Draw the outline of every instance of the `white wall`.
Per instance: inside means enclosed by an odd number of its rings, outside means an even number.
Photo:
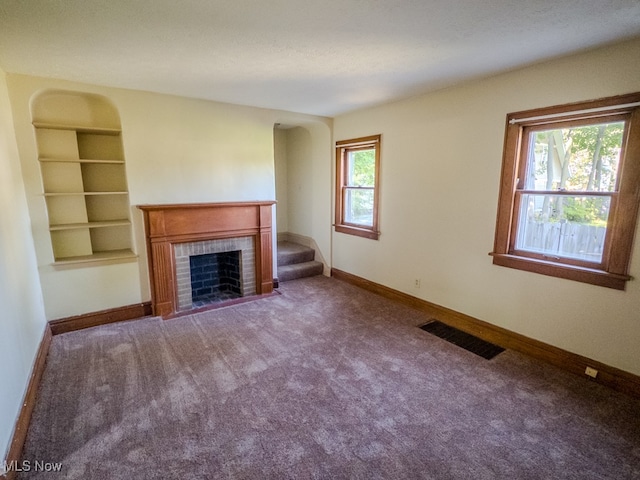
[[[275,186],[277,205],[276,204],[277,218],[276,224],[278,233],[283,233],[288,232],[288,172],[287,149],[287,130],[274,128],[274,153],[275,175]]]
[[[312,223],[313,193],[313,161],[311,147],[311,133],[306,128],[298,127],[287,130],[288,186],[289,213],[288,217],[289,231],[296,234],[312,237],[313,232]]]
[[[337,117],[334,121],[334,141],[382,133],[380,240],[374,241],[333,232],[333,266],[337,268],[536,339],[640,375],[640,233],[636,233],[631,272],[638,280],[629,282],[624,292],[492,265],[490,253],[493,245],[506,113],[516,111],[640,91],[640,40],[537,65],[510,73],[390,104]],[[421,288],[415,288],[414,281],[421,278]]]
[[[45,317],[31,230],[29,212],[26,201],[10,106],[5,73],[0,69],[0,208],[2,212],[0,216],[0,304],[3,310],[0,319],[0,461],[4,459],[27,386],[37,350],[45,328]]]
[[[332,124],[326,125],[316,122],[305,126],[311,134],[311,144],[312,166],[308,181],[311,189],[309,193],[312,199],[311,220],[312,236],[319,250],[321,258],[324,262],[326,267],[331,268],[331,252],[332,248],[331,241],[331,228],[333,221],[333,180],[334,151],[331,139]],[[329,274],[330,270],[325,269],[325,275]]]
[[[8,86],[13,112],[27,198],[32,219],[47,318],[54,319],[147,301],[150,297],[142,217],[135,205],[152,204],[267,200],[275,200],[273,127],[283,112],[128,90],[110,88],[18,75],[8,75]],[[80,268],[53,267],[46,214],[29,105],[32,98],[43,89],[63,89],[102,95],[112,102],[119,111],[135,236],[135,249],[139,256],[138,261],[85,266]],[[298,121],[322,121],[315,117],[291,114]]]

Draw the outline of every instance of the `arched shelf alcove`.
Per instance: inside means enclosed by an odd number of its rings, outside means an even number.
[[[43,194],[46,201],[54,264],[80,263],[109,259],[123,259],[133,257],[129,199],[119,117],[117,109],[106,97],[80,92],[56,90],[46,90],[35,95],[31,102],[31,110],[42,177]]]

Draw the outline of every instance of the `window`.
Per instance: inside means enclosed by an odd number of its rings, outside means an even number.
[[[380,159],[380,135],[336,142],[336,202],[335,231],[351,234],[377,240],[379,237],[378,220],[379,177]]]
[[[493,260],[493,264],[624,290],[627,281],[631,279],[628,272],[640,200],[640,93],[586,102],[508,114],[507,121]]]

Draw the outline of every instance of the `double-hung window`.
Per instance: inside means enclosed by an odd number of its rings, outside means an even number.
[[[345,233],[378,240],[379,235],[378,222],[379,176],[380,160],[380,134],[361,138],[336,142],[336,198],[335,231]]]
[[[640,93],[587,102],[508,114],[493,260],[495,264],[623,290],[629,277],[629,266],[640,201]]]

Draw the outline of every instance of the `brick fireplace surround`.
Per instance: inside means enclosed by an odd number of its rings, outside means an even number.
[[[147,245],[147,249],[150,277],[153,314],[167,318],[184,312],[184,305],[179,304],[175,250],[179,245],[196,242],[245,237],[253,238],[255,246],[255,291],[256,295],[267,294],[273,292],[272,241],[272,209],[273,201],[255,202],[152,205],[139,205],[138,208],[143,211]],[[253,268],[250,264],[243,268]]]

